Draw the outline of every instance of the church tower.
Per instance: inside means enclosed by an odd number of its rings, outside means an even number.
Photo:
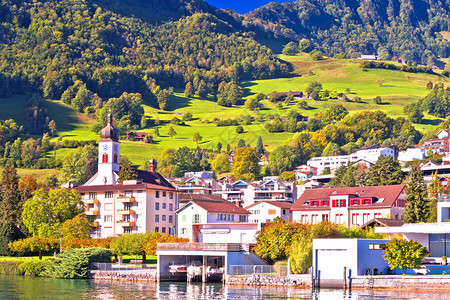
[[[108,113],[106,127],[101,130],[101,140],[99,141],[98,164],[98,174],[96,182],[103,184],[115,184],[117,179],[117,175],[119,171],[120,167],[119,161],[120,153],[120,144],[118,140],[119,136],[118,130],[113,126],[112,121],[112,115]]]

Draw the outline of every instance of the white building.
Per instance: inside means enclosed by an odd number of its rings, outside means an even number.
[[[404,191],[405,185],[393,185],[391,186],[373,186],[359,187],[337,188],[329,188],[306,190],[293,205],[291,209],[293,213],[293,220],[298,222],[315,224],[324,221],[328,221],[350,227],[360,226],[374,218],[384,218],[401,219],[405,203],[405,195]]]
[[[325,169],[329,168],[331,171],[336,169],[343,165],[347,165],[359,161],[363,160],[373,164],[375,164],[380,156],[391,156],[395,160],[396,158],[394,149],[390,148],[366,147],[366,149],[359,150],[349,155],[336,156],[320,157],[315,157],[308,160],[307,165],[311,166],[316,168],[318,174],[322,174]]]
[[[99,157],[98,172],[82,186],[74,187],[81,193],[82,199],[86,207],[86,215],[93,217],[96,228],[92,236],[98,238],[104,238],[129,233],[143,233],[147,231],[153,231],[168,234],[174,234],[176,225],[175,212],[178,207],[177,192],[160,174],[156,173],[156,161],[150,160],[149,171],[133,170],[138,177],[134,180],[129,180],[118,184],[120,150],[118,138],[118,131],[112,125],[112,116],[108,115],[107,125],[101,132],[101,140],[99,144]]]
[[[292,204],[287,202],[267,201],[260,201],[262,202],[257,202],[245,208],[247,210],[250,212],[249,218],[249,222],[258,224],[259,230],[265,225],[277,218],[288,221],[292,221],[292,213],[290,209]]]
[[[417,160],[421,160],[425,159],[426,155],[426,151],[424,149],[418,148],[409,148],[404,151],[399,152],[398,157],[398,161],[403,163]]]
[[[313,268],[315,277],[318,278],[321,287],[342,287],[344,280],[344,267],[345,269],[345,275],[346,279],[350,276],[373,275],[387,274],[388,268],[388,263],[383,257],[385,247],[387,240],[346,238],[313,239]]]
[[[225,200],[219,201],[212,201],[192,200],[180,208],[176,211],[178,228],[178,237],[188,238],[192,241],[198,241],[199,237],[199,233],[195,231],[193,225],[198,224],[208,224],[241,223],[247,223],[249,212],[243,208],[236,205]]]

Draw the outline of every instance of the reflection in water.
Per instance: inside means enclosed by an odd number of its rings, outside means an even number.
[[[332,299],[354,300],[365,299],[445,299],[449,298],[446,292],[388,291],[355,290],[350,293],[340,290],[321,290],[313,293],[310,289],[304,289],[285,287],[260,287],[238,286],[224,286],[220,284],[203,284],[163,283],[159,284],[144,282],[73,280],[69,280],[42,278],[30,278],[18,276],[0,276],[0,299],[97,299],[101,300],[105,299],[144,299],[195,300],[200,299],[204,300],[215,299],[309,299],[325,300]]]

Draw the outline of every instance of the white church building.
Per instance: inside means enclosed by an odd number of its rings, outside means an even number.
[[[137,176],[135,180],[128,180],[118,183],[120,166],[120,144],[118,140],[118,130],[112,125],[112,117],[108,114],[107,125],[102,129],[98,152],[98,172],[83,185],[73,188],[80,192],[86,208],[86,215],[93,216],[96,229],[92,236],[96,238],[104,238],[129,233],[143,233],[147,231],[159,232],[165,234],[174,234],[176,230],[176,221],[175,212],[178,208],[178,198],[176,189],[165,180],[163,176],[156,172],[156,161],[151,159],[148,171],[134,170]]]

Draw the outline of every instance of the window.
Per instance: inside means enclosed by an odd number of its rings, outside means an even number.
[[[316,224],[318,220],[318,215],[317,214],[313,214],[311,217],[311,220],[312,224]]]
[[[193,223],[196,224],[200,223],[200,215],[198,214],[194,214],[193,219]]]
[[[130,215],[124,215],[123,217],[123,221],[126,222],[130,222]]]
[[[301,222],[304,223],[308,223],[308,215],[302,215],[301,218]]]
[[[124,197],[129,197],[129,198],[133,197],[133,192],[131,191],[125,191],[124,195],[126,196]]]
[[[329,219],[329,215],[327,214],[322,214],[322,221],[328,221]]]
[[[162,215],[162,221],[166,221],[166,215]]]
[[[159,227],[155,227],[155,232],[159,232]]]
[[[102,156],[102,163],[107,163],[108,161],[108,156],[105,152]]]
[[[369,244],[369,250],[382,250],[386,249],[386,244]]]
[[[155,215],[155,222],[159,222],[159,215]]]
[[[127,210],[131,210],[132,208],[132,203],[124,203],[124,209]]]
[[[159,195],[159,191],[156,191],[156,198],[159,198],[160,194]]]
[[[352,224],[357,225],[358,223],[358,218],[359,214],[355,213],[353,214],[352,215]]]
[[[173,204],[169,204],[169,211],[173,211]]]
[[[159,204],[157,201],[155,204],[155,210],[159,210]]]
[[[109,191],[110,192],[105,192],[105,198],[113,198],[113,192]]]
[[[131,227],[128,227],[124,228],[124,233],[127,234],[131,234],[132,232],[132,228]]]
[[[166,191],[163,191],[163,197],[166,197]]]
[[[162,227],[162,233],[166,233],[166,227]]]
[[[173,223],[173,216],[169,216],[169,223]]]
[[[284,215],[286,215],[286,210],[284,208],[282,211],[283,216]]]
[[[173,199],[173,192],[170,192],[169,195],[169,199]]]
[[[166,203],[162,203],[162,209],[166,209]]]
[[[181,228],[181,234],[185,235],[186,233],[187,235],[187,228]]]
[[[89,199],[97,199],[97,193],[95,192],[90,192],[89,195]]]
[[[113,161],[114,159],[114,163],[118,163],[118,158],[117,154],[114,154]]]
[[[343,214],[336,214],[335,217],[335,223],[338,223],[339,224],[343,222]]]
[[[246,216],[244,215],[240,215],[239,217],[239,221],[242,222],[246,222]]]
[[[137,194],[142,194],[144,192],[141,190],[139,190],[138,189]]]
[[[363,224],[364,224],[368,222],[370,217],[370,213],[363,213]]]
[[[110,215],[105,215],[104,218],[104,222],[112,222],[113,221],[113,217]]]

